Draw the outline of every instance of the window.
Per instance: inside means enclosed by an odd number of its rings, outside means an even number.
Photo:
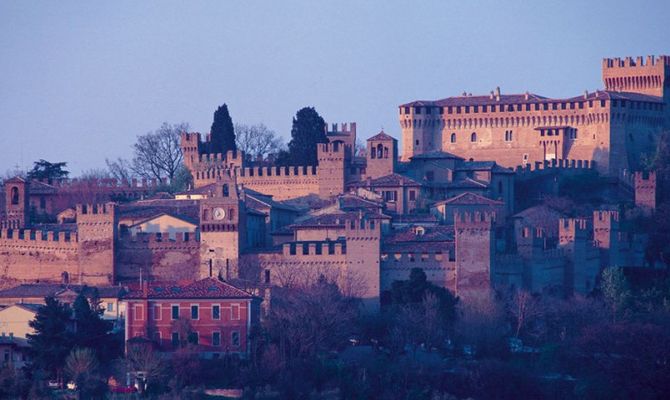
[[[265,275],[265,279],[264,280],[266,284],[269,284],[270,282],[270,270],[266,270],[264,271]]]
[[[172,305],[171,308],[171,316],[172,320],[175,320],[179,318],[179,306],[177,305]]]
[[[373,145],[371,148],[370,155],[371,160],[376,158],[376,149]]]
[[[456,133],[452,133],[450,137],[450,142],[452,143],[456,143]]]
[[[228,184],[224,184],[222,189],[222,193],[223,197],[228,197],[229,195],[229,186]]]
[[[199,319],[199,306],[197,305],[191,305],[191,319],[195,320]]]
[[[476,142],[477,140],[477,136],[475,132],[474,131],[471,135],[471,142]]]
[[[421,114],[421,107],[415,107],[415,114]]]
[[[161,320],[161,306],[159,305],[154,305],[153,310],[153,319],[156,320]]]
[[[188,342],[191,344],[198,345],[199,343],[199,336],[198,332],[189,332],[188,337]]]
[[[418,147],[419,143],[419,140],[417,140],[419,139],[415,140],[415,143]]]
[[[405,107],[405,114],[410,114],[410,107]]]
[[[381,159],[383,155],[383,146],[380,142],[377,147],[377,157]]]
[[[409,193],[409,200],[411,201],[415,201],[416,199],[416,191],[414,190],[410,190]]]
[[[232,331],[231,334],[231,343],[232,347],[239,347],[240,345],[240,335],[239,331]]]
[[[180,343],[179,333],[177,332],[172,332],[171,337],[171,343],[173,347],[178,347]]]
[[[386,201],[392,202],[397,200],[397,196],[396,191],[383,191],[384,199]]]
[[[40,196],[40,209],[44,210],[46,207],[46,198],[44,196]]]
[[[231,320],[239,320],[240,318],[240,309],[239,304],[232,304],[231,307]]]
[[[106,303],[106,308],[107,312],[113,312],[114,310],[114,303],[108,303],[110,302]]]
[[[212,319],[215,320],[219,320],[220,318],[220,305],[213,305],[212,308]]]
[[[14,205],[18,205],[19,203],[19,191],[17,187],[12,187],[11,192],[11,204]]]
[[[134,304],[133,306],[133,310],[134,320],[136,321],[140,321],[144,320],[144,308],[142,304]]]
[[[372,220],[370,222],[370,229],[373,230],[375,229],[375,222],[376,221]]]
[[[220,346],[221,344],[221,333],[217,331],[212,333],[212,346]]]
[[[447,111],[448,109],[448,114],[452,114],[453,113],[453,109],[452,106],[448,106]]]
[[[505,141],[512,141],[513,135],[512,130],[509,130],[505,131]]]

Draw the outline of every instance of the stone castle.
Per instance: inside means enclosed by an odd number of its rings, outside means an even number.
[[[555,176],[590,172],[618,178],[625,200],[647,215],[654,213],[656,196],[655,174],[637,172],[640,154],[652,149],[660,132],[668,127],[668,76],[670,57],[604,60],[605,90],[570,99],[554,100],[530,94],[520,95],[461,96],[432,102],[413,102],[400,106],[403,155],[399,155],[397,140],[383,131],[367,139],[365,153],[355,154],[356,123],[333,125],[327,132],[328,142],[317,145],[318,165],[278,166],[270,160],[247,160],[241,152],[207,154],[208,136],[185,132],[180,139],[185,163],[193,176],[194,189],[171,196],[152,196],[151,184],[106,182],[88,187],[87,198],[97,201],[81,204],[81,196],[66,196],[73,184],[10,179],[4,182],[4,203],[0,235],[0,278],[6,283],[64,281],[97,285],[107,285],[139,280],[192,280],[213,275],[251,287],[299,286],[324,276],[337,282],[344,292],[363,298],[370,307],[378,307],[380,296],[395,280],[407,279],[412,268],[423,268],[429,280],[465,298],[498,286],[586,294],[596,286],[600,269],[610,266],[643,266],[645,237],[628,230],[623,222],[625,215],[606,205],[574,219],[542,205],[521,208],[516,186],[528,178],[551,184]],[[41,223],[36,215],[57,216],[58,223]]]
[[[507,168],[548,162],[554,164],[580,162],[594,162],[601,173],[615,175],[622,169],[635,170],[640,168],[640,154],[652,154],[659,132],[670,127],[670,56],[604,59],[602,63],[602,78],[605,88],[574,97],[562,99],[553,99],[530,93],[518,94],[503,94],[499,88],[487,95],[482,96],[465,93],[461,96],[432,101],[415,101],[399,106],[399,119],[402,130],[403,159],[408,160],[415,156],[435,151],[445,151],[467,158],[494,160]]]

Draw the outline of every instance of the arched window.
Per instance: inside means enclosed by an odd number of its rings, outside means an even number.
[[[471,135],[471,142],[476,142],[477,140],[477,136],[476,132],[473,132]]]
[[[383,158],[383,146],[381,143],[377,145],[377,155],[379,159]]]
[[[456,133],[452,133],[450,137],[450,142],[452,143],[456,143]]]
[[[12,187],[11,190],[11,204],[14,205],[18,205],[19,203],[19,192],[18,187]]]
[[[234,215],[235,211],[233,208],[232,208],[230,208],[228,214],[229,219],[232,220],[236,217]]]
[[[388,147],[384,147],[384,158],[388,158],[389,157],[388,154]]]
[[[376,157],[376,149],[373,145],[371,148],[371,154],[370,152],[371,159],[375,159]]]
[[[229,195],[229,186],[228,184],[224,184],[222,188],[222,193],[223,197],[228,197]]]
[[[202,220],[203,219],[205,221],[209,220],[209,214],[208,209],[204,209],[203,212]]]

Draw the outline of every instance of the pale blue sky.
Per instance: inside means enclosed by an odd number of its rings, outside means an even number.
[[[314,106],[328,122],[357,121],[359,136],[366,138],[383,128],[398,138],[397,105],[413,100],[448,97],[465,91],[482,94],[499,85],[504,93],[529,91],[548,96],[571,96],[602,87],[600,79],[601,58],[670,53],[670,1],[493,1],[377,2],[355,1],[167,1],[49,2],[0,0],[0,173],[18,164],[26,167],[38,158],[68,162],[73,172],[104,166],[105,157],[129,156],[136,136],[159,127],[163,121],[189,122],[194,130],[208,132],[215,107],[226,102],[236,123],[263,123],[288,138],[293,114],[304,105]]]

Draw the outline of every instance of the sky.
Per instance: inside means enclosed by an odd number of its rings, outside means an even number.
[[[0,0],[0,124],[0,173],[18,167],[29,168],[34,160],[66,161],[73,175],[105,166],[105,158],[130,157],[136,137],[158,128],[164,122],[188,122],[193,131],[208,132],[216,106],[227,102],[234,123],[265,124],[289,141],[292,118],[301,107],[313,105],[328,123],[356,121],[358,137],[364,139],[382,130],[400,138],[396,106],[414,100],[432,100],[467,93],[486,94],[499,85],[503,94],[530,92],[552,97],[568,97],[601,88],[600,70],[602,58],[670,53],[670,1],[582,1],[263,1],[53,1],[45,2]]]

